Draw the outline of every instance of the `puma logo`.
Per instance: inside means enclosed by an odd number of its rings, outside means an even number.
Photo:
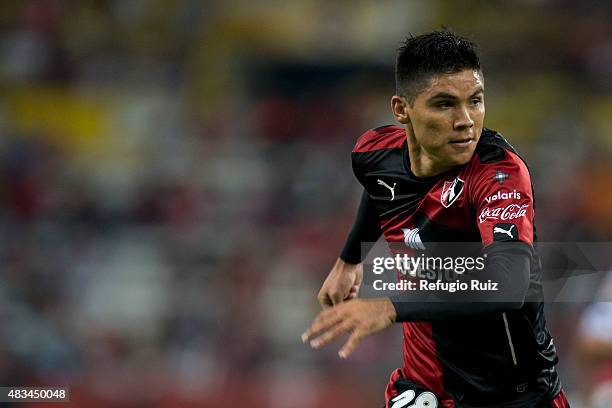
[[[493,233],[502,233],[508,235],[512,240],[513,238],[511,231],[515,226],[514,224],[509,228],[511,229],[505,230],[500,227],[494,227]]]
[[[395,197],[395,193],[394,191],[396,184],[397,183],[393,183],[393,187],[389,186],[388,184],[383,181],[379,179],[377,179],[377,181],[378,185],[382,185],[383,186],[391,191],[391,201],[393,201]]]

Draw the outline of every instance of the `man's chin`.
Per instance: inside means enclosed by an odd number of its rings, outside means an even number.
[[[474,154],[474,153],[473,149],[472,151],[463,153],[461,154],[455,154],[451,156],[450,160],[453,166],[461,166],[466,164],[469,163],[472,158]]]

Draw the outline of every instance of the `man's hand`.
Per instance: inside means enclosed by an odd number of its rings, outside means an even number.
[[[363,272],[363,267],[361,263],[357,264],[349,264],[338,258],[335,264],[323,284],[318,295],[318,301],[323,308],[331,307],[345,300],[357,298],[362,280]]]
[[[302,336],[302,341],[310,343],[311,347],[317,349],[326,345],[345,333],[350,333],[350,336],[339,352],[340,358],[346,358],[355,350],[362,338],[382,330],[394,323],[396,318],[396,311],[389,298],[367,299],[358,299],[348,302],[343,302],[331,307],[326,308],[320,312],[311,325]]]

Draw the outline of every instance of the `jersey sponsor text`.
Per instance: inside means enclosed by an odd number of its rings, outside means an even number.
[[[486,203],[492,203],[490,202],[505,199],[521,199],[521,193],[516,191],[516,190],[511,191],[513,192],[501,192],[499,191],[494,194],[490,196],[485,198]]]
[[[500,207],[492,209],[488,207],[483,208],[479,216],[479,222],[482,223],[488,220],[511,220],[516,219],[522,217],[526,215],[527,209],[529,204],[517,205],[519,204],[511,204],[505,207]]]

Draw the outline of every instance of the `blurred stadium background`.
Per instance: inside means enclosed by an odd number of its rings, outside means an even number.
[[[338,344],[316,353],[301,344],[299,336],[317,311],[315,294],[334,261],[353,220],[360,189],[350,170],[350,150],[361,131],[394,121],[389,111],[395,49],[404,36],[446,26],[474,39],[481,45],[487,85],[487,126],[501,131],[528,159],[535,179],[539,238],[544,241],[610,241],[612,226],[612,47],[611,2],[535,0],[498,2],[426,1],[325,1],[65,0],[3,2],[0,8],[0,385],[69,385],[74,407],[247,407],[296,408],[380,406],[388,375],[401,361],[398,327],[366,340],[348,362],[336,357]],[[561,358],[559,369],[574,407],[612,407],[612,303],[569,303],[548,305],[548,318]]]

